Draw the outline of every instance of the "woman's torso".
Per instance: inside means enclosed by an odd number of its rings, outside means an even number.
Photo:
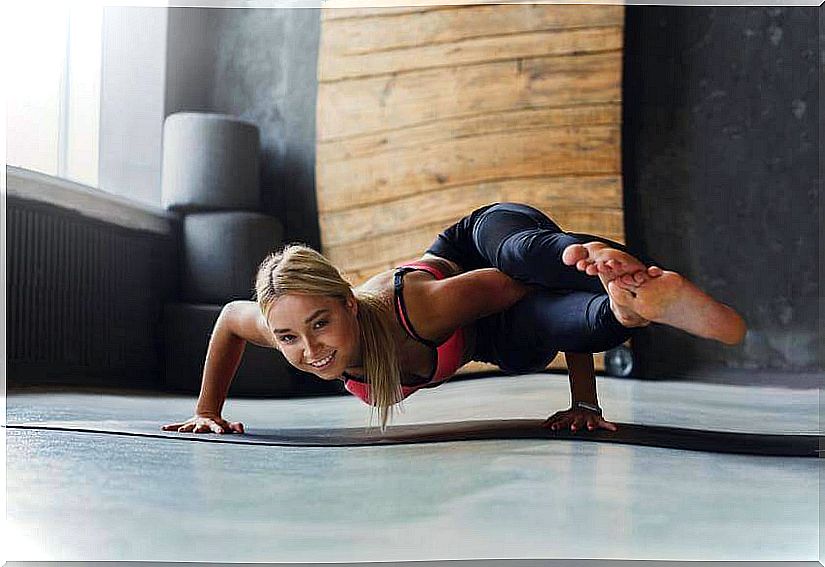
[[[434,368],[433,348],[418,341],[406,332],[394,317],[393,324],[397,332],[400,363],[404,374],[413,382],[420,382],[432,375]],[[421,306],[408,302],[411,295],[410,290],[417,286],[436,280],[435,276],[427,272],[416,270],[404,274],[404,297],[409,318],[416,321],[426,320],[427,313]],[[395,268],[376,275],[359,285],[359,289],[379,292],[393,298]],[[436,268],[443,273],[445,278],[452,277],[464,271],[461,266],[449,260],[428,253],[416,261]],[[476,342],[476,333],[473,324],[462,328],[464,335],[464,345],[461,357],[461,366],[472,360]],[[450,334],[437,337],[424,336],[424,338],[440,344],[449,338]],[[420,335],[422,330],[418,329]]]

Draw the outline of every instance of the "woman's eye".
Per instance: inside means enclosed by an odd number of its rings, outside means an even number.
[[[285,343],[291,342],[291,341],[293,337],[290,335],[284,335],[286,336],[282,336],[280,340]]]
[[[316,321],[316,325],[324,326],[328,323],[327,322],[326,320],[321,320],[317,322]]]

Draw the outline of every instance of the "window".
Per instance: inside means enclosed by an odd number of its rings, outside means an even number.
[[[96,3],[49,4],[12,2],[7,9],[7,48],[16,55],[9,58],[9,79],[7,83],[7,164],[70,179],[91,186],[98,185],[98,153],[100,110],[100,87],[103,1]]]

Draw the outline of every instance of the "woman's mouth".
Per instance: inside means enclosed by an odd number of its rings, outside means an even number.
[[[335,357],[337,351],[333,351],[330,355],[322,359],[321,359],[314,363],[307,363],[311,366],[316,369],[321,370],[328,367],[333,361]]]

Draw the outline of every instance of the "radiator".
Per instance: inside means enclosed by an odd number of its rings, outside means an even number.
[[[77,212],[34,201],[9,196],[7,200],[7,368],[8,384],[54,383],[149,387],[163,384],[162,305],[177,296],[179,237],[131,229],[84,216]]]

